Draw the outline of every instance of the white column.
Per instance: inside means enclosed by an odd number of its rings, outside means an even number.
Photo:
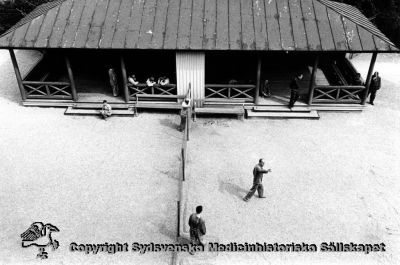
[[[189,82],[191,85],[191,98],[194,100],[204,99],[205,91],[204,92],[205,78],[205,52],[176,52],[176,61],[177,83],[177,91],[178,95],[186,95],[189,86]]]

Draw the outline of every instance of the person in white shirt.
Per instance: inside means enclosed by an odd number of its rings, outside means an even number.
[[[139,84],[139,83],[136,78],[135,75],[132,75],[128,77],[128,81],[131,85],[135,86]]]
[[[159,84],[162,86],[168,85],[170,82],[168,77],[164,76],[162,77],[160,77],[158,81],[158,85]]]
[[[153,87],[156,83],[154,79],[154,77],[151,77],[146,80],[146,85],[149,87]]]
[[[104,100],[103,103],[102,110],[101,108],[100,113],[103,119],[105,120],[112,115],[112,109],[110,105],[108,104],[106,100]]]

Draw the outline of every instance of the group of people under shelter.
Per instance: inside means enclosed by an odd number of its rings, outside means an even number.
[[[290,90],[290,97],[288,106],[291,110],[299,97],[300,82],[303,78],[303,73],[298,73],[291,81],[289,86]],[[375,72],[372,76],[370,86],[368,93],[369,99],[369,103],[373,106],[377,91],[381,88],[381,78],[378,72]],[[191,105],[190,98],[185,98],[182,103],[182,108],[180,113],[181,117],[181,122],[179,130],[183,132],[186,122],[186,120],[189,115],[190,107]],[[146,81],[146,86],[150,88],[158,85],[163,86],[170,84],[169,78],[165,76],[159,77],[156,83],[154,76],[150,76]],[[114,96],[118,95],[118,86],[115,71],[112,69],[109,70],[110,82]],[[112,109],[105,99],[100,114],[104,120],[112,115]],[[265,97],[271,97],[271,84],[269,80],[265,80],[264,85],[259,93]],[[365,86],[365,82],[363,81],[360,73],[356,73],[352,81],[352,85],[357,86]],[[133,74],[128,77],[128,83],[134,87],[140,84],[137,78]],[[233,79],[229,81],[230,86],[239,83]],[[358,94],[359,99],[363,98],[364,92]]]
[[[157,86],[165,86],[170,84],[170,79],[166,76],[162,76],[158,78],[157,82],[156,82],[154,77],[152,76],[148,78],[147,79],[145,83],[148,89],[149,88]],[[117,75],[114,69],[110,68],[108,72],[109,76],[109,81],[113,92],[113,96],[116,97],[119,95],[119,88],[118,84]],[[129,85],[135,88],[140,84],[135,75],[131,74],[128,78],[128,85]]]

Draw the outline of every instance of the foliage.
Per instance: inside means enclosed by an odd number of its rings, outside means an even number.
[[[0,35],[4,32],[9,28],[15,24],[27,14],[33,10],[36,7],[41,4],[53,1],[54,0],[4,0],[2,1],[0,0]]]
[[[400,47],[400,0],[338,0],[337,1],[352,5],[356,7],[360,10],[390,39],[396,44],[396,46]]]

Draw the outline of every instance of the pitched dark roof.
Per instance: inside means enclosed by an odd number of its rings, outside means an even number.
[[[0,37],[0,48],[82,48],[105,49],[163,49],[186,50],[267,50],[288,51],[293,50],[316,51],[351,51],[356,52],[369,51],[397,51],[395,45],[382,33],[355,7],[327,0],[58,0],[41,6],[36,9],[6,33]]]

